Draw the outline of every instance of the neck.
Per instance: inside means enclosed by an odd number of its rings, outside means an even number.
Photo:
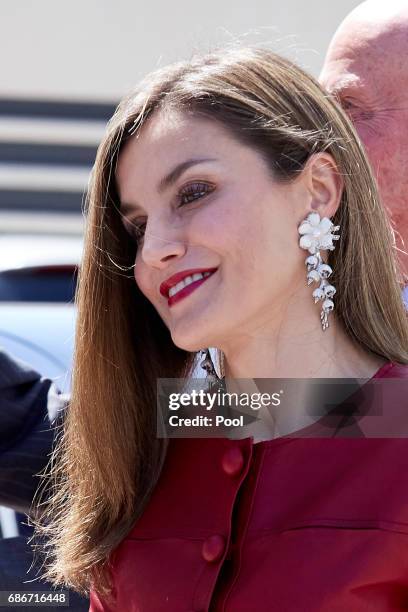
[[[300,314],[299,299],[292,309],[287,308],[285,315],[266,325],[250,328],[243,326],[233,342],[225,342],[223,347],[225,376],[228,391],[235,391],[252,393],[258,391],[274,393],[277,381],[263,381],[251,379],[283,379],[337,378],[370,379],[386,361],[364,349],[352,340],[334,314],[329,315],[329,329],[322,331],[319,315],[320,307],[312,302],[310,309],[307,305]],[[285,393],[285,400],[277,409],[262,409],[257,413],[258,421],[249,425],[239,432],[234,431],[234,437],[245,437],[253,434],[255,441],[275,438],[295,431],[310,424],[318,419],[318,415],[313,416],[308,409],[310,390],[307,386],[307,381],[298,381],[290,385],[290,394]]]
[[[319,314],[322,306],[313,302],[309,286],[305,296],[298,296],[289,303],[272,313],[273,318],[268,314],[263,321],[258,319],[256,323],[247,324],[243,323],[238,333],[234,334],[233,338],[219,345],[224,354],[224,363],[226,378],[312,378],[371,377],[385,361],[357,344],[345,331],[342,325],[336,318],[335,312],[329,313],[329,328],[322,331]]]

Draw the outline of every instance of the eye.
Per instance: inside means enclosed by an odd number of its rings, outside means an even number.
[[[354,103],[352,99],[348,98],[344,98],[340,100],[340,102],[342,107],[345,111],[352,110],[357,108],[356,104]]]
[[[190,203],[203,197],[214,190],[214,187],[202,182],[196,182],[188,185],[178,193],[178,197],[181,201],[180,206],[183,206]]]
[[[213,191],[214,187],[202,182],[190,183],[177,194],[178,199],[181,201],[180,206],[183,206],[201,198]],[[125,230],[137,245],[141,243],[144,237],[147,223],[146,222],[128,221],[125,226]]]
[[[143,239],[146,227],[146,222],[141,223],[133,222],[127,222],[125,228],[125,229],[128,234],[134,241],[137,245]]]

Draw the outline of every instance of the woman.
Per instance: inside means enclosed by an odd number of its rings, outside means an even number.
[[[46,578],[85,591],[91,587],[91,610],[149,611],[174,610],[379,610],[402,609],[408,595],[406,457],[406,440],[377,437],[352,439],[354,428],[333,429],[308,413],[299,398],[273,420],[266,417],[247,427],[245,437],[165,440],[156,437],[156,380],[192,375],[200,349],[215,346],[226,379],[392,378],[402,384],[408,377],[408,322],[401,298],[401,278],[394,256],[392,234],[361,146],[346,116],[302,69],[262,48],[231,48],[169,66],[152,73],[118,107],[98,152],[89,197],[87,233],[78,297],[78,321],[72,401],[54,472],[56,478],[55,495],[38,532],[50,538]],[[398,384],[383,390],[382,408],[402,406],[405,399]]]

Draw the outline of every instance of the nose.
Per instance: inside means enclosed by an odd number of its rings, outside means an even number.
[[[160,269],[166,267],[168,261],[176,257],[180,257],[184,255],[186,251],[186,244],[175,231],[166,231],[162,228],[159,232],[157,229],[151,231],[147,230],[144,237],[143,244],[141,247],[141,257],[145,264]]]

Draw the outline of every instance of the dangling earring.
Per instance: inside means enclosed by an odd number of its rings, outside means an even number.
[[[224,355],[223,351],[219,349],[215,349],[215,353],[214,368],[219,379],[221,379],[225,378],[224,356]]]
[[[207,379],[211,382],[215,382],[223,379],[225,375],[224,366],[224,356],[222,351],[216,348],[216,357],[215,364],[213,363],[209,349],[207,348],[200,351],[202,360],[199,365],[207,372]]]
[[[329,325],[328,320],[328,315],[334,308],[334,304],[332,298],[336,292],[335,287],[326,281],[333,272],[331,267],[323,262],[319,250],[334,250],[333,241],[339,240],[340,236],[333,233],[340,229],[340,226],[336,226],[326,217],[321,219],[319,213],[313,211],[307,217],[299,226],[298,231],[301,236],[299,242],[299,246],[303,249],[308,250],[311,255],[304,260],[307,267],[307,284],[309,285],[315,282],[319,282],[319,287],[315,289],[312,294],[315,302],[322,301],[322,309],[320,317],[323,331],[327,329]]]

